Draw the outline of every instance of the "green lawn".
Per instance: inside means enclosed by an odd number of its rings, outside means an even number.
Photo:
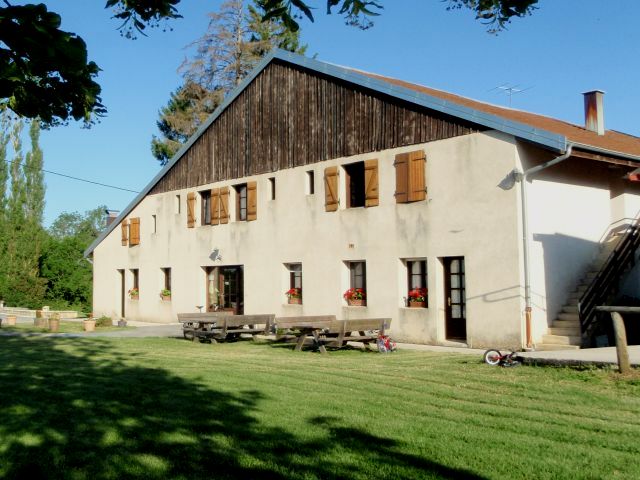
[[[35,327],[33,323],[25,323],[21,322],[16,324],[15,326],[11,326],[1,325],[0,333],[14,332],[15,333],[51,333],[48,328]],[[67,321],[61,320],[60,323],[58,333],[80,333],[84,331],[82,322],[78,321]],[[120,330],[123,328],[132,328],[130,327],[119,327],[115,326],[107,327],[100,327],[96,326],[96,331],[102,332]]]
[[[485,366],[475,357],[403,351],[388,355],[350,351],[333,352],[325,356],[309,352],[295,353],[287,348],[246,342],[212,345],[169,339],[0,337],[0,478],[61,478],[82,479],[159,478],[323,479],[526,478],[640,478],[640,380],[620,379],[610,372],[528,367],[507,369]]]

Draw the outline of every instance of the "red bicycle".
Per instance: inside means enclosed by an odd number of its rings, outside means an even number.
[[[484,362],[490,365],[494,366],[511,367],[519,365],[521,363],[517,359],[517,353],[513,351],[505,354],[496,349],[490,349],[484,352],[483,357]]]

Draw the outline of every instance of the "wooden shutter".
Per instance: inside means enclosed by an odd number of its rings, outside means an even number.
[[[130,246],[140,245],[140,218],[130,218],[130,240],[129,242]]]
[[[425,166],[426,158],[424,150],[409,152],[409,185],[408,202],[424,200],[426,197]]]
[[[334,166],[325,168],[324,178],[325,184],[325,211],[330,212],[337,211],[339,203],[338,190],[338,167]]]
[[[365,166],[365,206],[370,207],[379,205],[378,172],[378,162],[377,158],[372,160],[367,160],[364,162]]]
[[[122,245],[127,247],[128,243],[129,223],[130,222],[126,219],[122,221],[121,226]]]
[[[396,155],[394,164],[396,177],[396,188],[395,193],[396,203],[406,203],[408,200],[409,171],[408,164],[409,154],[404,153]]]
[[[218,225],[220,222],[220,188],[215,188],[211,190],[211,225]]]
[[[196,196],[194,192],[190,192],[187,196],[187,227],[192,229],[195,225],[195,210]]]
[[[247,221],[253,221],[257,219],[257,181],[247,182]]]
[[[219,204],[220,207],[219,212],[219,224],[227,224],[229,220],[229,186],[221,188],[219,193],[220,197]]]

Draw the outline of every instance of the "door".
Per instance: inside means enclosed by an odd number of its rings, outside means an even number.
[[[125,283],[125,271],[122,269],[118,269],[118,271],[120,278],[120,286],[121,284],[120,292],[121,296],[120,315],[122,319],[125,319],[125,304],[126,304],[125,300],[126,296]]]
[[[207,311],[226,311],[239,315],[243,314],[244,309],[243,290],[243,266],[225,266],[223,267],[211,267],[207,268]]]
[[[445,326],[445,339],[462,340],[466,341],[467,336],[466,321],[465,271],[464,261],[464,257],[444,257],[445,286],[446,315]]]

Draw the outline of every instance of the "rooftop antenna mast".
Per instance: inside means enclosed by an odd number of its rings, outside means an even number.
[[[512,98],[514,94],[518,94],[526,91],[534,87],[521,88],[523,89],[519,88],[518,89],[519,85],[511,85],[506,83],[496,87],[488,91],[500,90],[504,93],[509,96],[509,107],[513,106],[512,105]]]

